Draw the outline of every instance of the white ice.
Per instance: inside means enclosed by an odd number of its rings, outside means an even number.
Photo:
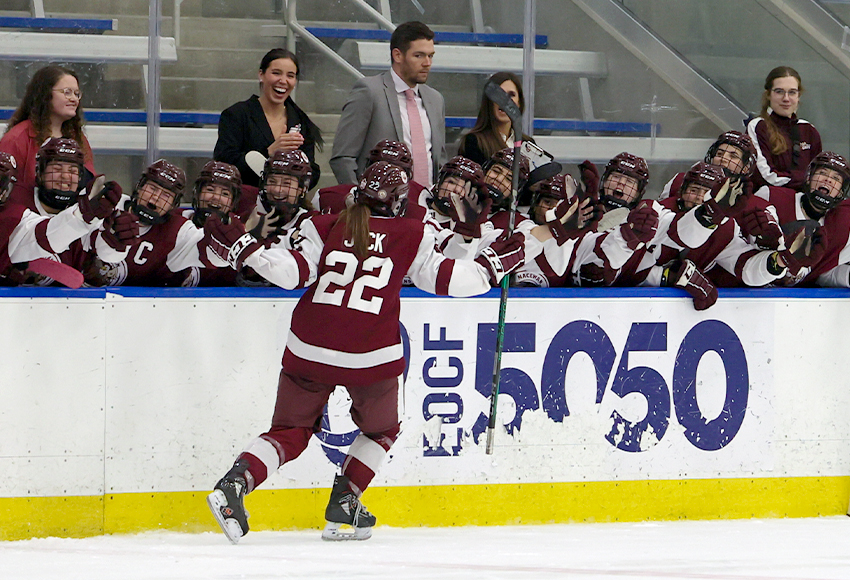
[[[0,543],[0,577],[11,580],[175,580],[358,579],[383,580],[420,579],[507,580],[565,578],[604,580],[637,578],[719,580],[850,579],[850,517],[827,517],[805,519],[735,520],[493,527],[403,528],[376,527],[372,539],[364,542],[322,542],[319,531],[275,532],[251,532],[236,546],[230,545],[221,533],[188,534],[164,532],[71,539],[50,538]]]

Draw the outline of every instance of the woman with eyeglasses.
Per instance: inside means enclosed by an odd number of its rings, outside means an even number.
[[[753,181],[756,189],[764,185],[787,187],[799,192],[806,180],[806,170],[809,164],[822,150],[820,134],[812,124],[796,116],[803,88],[799,72],[788,66],[779,66],[770,71],[766,79],[762,96],[760,116],[753,119],[748,124],[747,131],[756,148],[757,156]]]
[[[73,139],[82,147],[85,157],[85,168],[94,174],[93,157],[91,148],[83,132],[83,114],[80,104],[81,94],[77,76],[73,71],[57,65],[48,65],[38,70],[28,84],[21,103],[8,122],[6,132],[0,140],[0,151],[13,155],[19,164],[17,190],[22,190],[31,194],[35,185],[36,153],[43,142],[50,137],[61,137]]]

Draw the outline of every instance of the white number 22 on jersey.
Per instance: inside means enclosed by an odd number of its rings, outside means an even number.
[[[364,272],[377,272],[377,274],[363,274],[355,279],[358,261],[357,257],[353,253],[335,250],[327,254],[325,262],[327,267],[333,267],[340,264],[344,265],[342,271],[325,271],[317,282],[317,288],[313,297],[314,303],[342,306],[346,292],[346,287],[351,284],[350,294],[346,306],[352,309],[374,314],[379,314],[383,302],[383,298],[375,296],[367,300],[363,298],[364,288],[383,289],[388,283],[392,273],[393,263],[390,258],[374,256],[367,258],[363,263],[362,268]],[[330,291],[332,285],[338,288]]]

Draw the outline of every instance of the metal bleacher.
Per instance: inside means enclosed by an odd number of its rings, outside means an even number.
[[[558,159],[564,161],[587,158],[604,160],[625,149],[644,155],[651,161],[683,161],[701,157],[707,145],[698,139],[656,139],[661,127],[655,123],[611,121],[593,118],[588,79],[605,79],[609,73],[606,54],[602,52],[551,49],[548,37],[538,34],[535,39],[534,66],[536,75],[562,76],[577,82],[583,118],[563,119],[536,118],[534,122],[538,142]],[[116,35],[116,20],[81,18],[46,18],[43,13],[30,18],[0,17],[0,56],[10,60],[51,60],[61,53],[63,61],[107,63],[146,63],[148,59],[148,37]],[[349,0],[366,12],[372,22],[346,26],[332,26],[319,22],[301,25],[296,16],[296,0],[288,0],[283,24],[263,25],[258,33],[262,36],[286,37],[290,50],[295,48],[296,39],[326,58],[324,67],[339,65],[353,76],[362,77],[365,71],[384,70],[390,65],[388,41],[393,28],[388,2],[380,0],[380,13],[362,0]],[[500,70],[523,72],[522,35],[494,33],[483,27],[479,0],[469,0],[474,16],[470,32],[436,29],[439,56],[431,69],[436,72],[487,74]],[[139,109],[86,109],[87,133],[96,154],[139,154],[145,152],[147,112]],[[159,148],[164,155],[207,157],[211,155],[217,136],[218,112],[185,110],[160,112]],[[173,37],[161,37],[160,61],[177,62],[179,48]],[[447,129],[470,128],[474,123],[474,117],[450,116],[446,120]],[[174,36],[179,31],[179,0],[175,4]],[[0,119],[8,118],[12,110],[0,108]],[[341,57],[340,45],[347,47],[347,58]],[[327,45],[322,39],[334,41]]]

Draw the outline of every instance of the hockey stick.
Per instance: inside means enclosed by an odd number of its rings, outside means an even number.
[[[510,207],[508,227],[506,234],[508,238],[513,232],[518,201],[518,192],[521,148],[522,142],[522,114],[518,106],[500,86],[491,81],[484,86],[484,94],[501,109],[510,118],[514,137]],[[493,451],[500,378],[501,360],[505,329],[506,308],[510,275],[505,275],[501,281],[500,308],[497,329],[497,337],[491,395],[490,408],[487,430],[486,454],[490,455]]]

